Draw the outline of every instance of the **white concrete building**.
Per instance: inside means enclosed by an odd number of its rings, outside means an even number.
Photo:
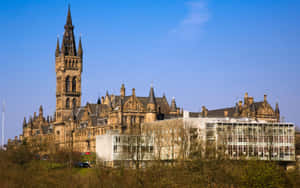
[[[142,165],[142,161],[153,160],[153,138],[144,136],[119,134],[118,132],[109,132],[104,135],[100,135],[96,137],[96,149],[97,161],[102,163],[107,166],[117,166],[122,164],[126,166],[133,165],[138,162]]]
[[[197,133],[198,139],[205,143],[205,146],[214,146],[217,151],[224,150],[225,155],[233,159],[254,159],[265,160],[288,161],[295,161],[295,127],[293,123],[272,123],[260,120],[261,121],[245,118],[219,118],[197,117],[191,118],[186,112],[183,119],[185,128],[194,129]]]

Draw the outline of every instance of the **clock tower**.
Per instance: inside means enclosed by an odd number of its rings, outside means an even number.
[[[68,9],[67,21],[64,27],[65,29],[62,42],[61,49],[59,43],[59,39],[57,39],[57,45],[55,55],[55,61],[56,83],[56,122],[61,122],[67,119],[71,114],[73,109],[81,106],[81,82],[82,64],[82,60],[83,52],[81,42],[81,38],[79,39],[78,50],[76,50],[75,38],[73,33],[74,28],[71,17],[70,6]]]

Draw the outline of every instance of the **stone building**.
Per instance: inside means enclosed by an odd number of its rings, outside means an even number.
[[[27,121],[24,117],[23,132],[20,136],[20,140],[31,140],[36,139],[49,141],[58,148],[68,148],[78,152],[95,151],[95,139],[97,135],[103,135],[109,130],[118,130],[122,133],[131,133],[143,123],[153,122],[159,120],[178,118],[183,116],[183,110],[177,107],[174,97],[169,105],[165,95],[161,97],[155,96],[154,88],[150,86],[149,95],[143,97],[137,96],[134,87],[129,95],[124,84],[121,85],[120,92],[118,95],[106,93],[106,95],[101,97],[94,103],[81,104],[81,85],[83,65],[83,49],[80,37],[77,47],[74,34],[74,27],[72,22],[71,13],[69,7],[66,23],[64,27],[65,31],[63,37],[61,46],[58,38],[55,54],[56,90],[56,110],[53,116],[44,117],[42,105],[40,108],[38,116],[35,112]],[[190,117],[250,117],[259,120],[265,120],[271,122],[278,122],[280,116],[278,104],[274,110],[268,102],[266,96],[263,102],[254,102],[253,97],[248,97],[247,92],[244,99],[244,105],[241,100],[235,107],[215,110],[207,110],[204,106],[202,112],[190,113]]]
[[[257,120],[264,120],[270,122],[279,122],[280,120],[280,112],[278,103],[277,102],[274,110],[271,105],[268,103],[267,99],[267,95],[264,95],[264,99],[263,101],[255,102],[253,97],[248,96],[248,93],[245,93],[244,100],[244,102],[240,100],[234,107],[225,108],[212,110],[208,110],[205,106],[202,106],[202,110],[200,113],[196,112],[195,113],[191,112],[190,115],[192,117],[229,117],[242,118],[240,117],[249,118],[253,118]]]
[[[36,139],[47,140],[54,144],[59,148],[68,148],[73,150],[82,152],[89,151],[95,151],[95,139],[97,135],[102,135],[108,130],[118,130],[122,132],[129,132],[134,128],[138,127],[141,123],[178,117],[182,116],[180,109],[177,106],[174,97],[170,106],[165,96],[159,97],[155,96],[154,88],[151,86],[148,96],[143,97],[137,96],[134,87],[128,96],[124,83],[121,86],[119,95],[109,94],[107,91],[106,95],[98,99],[96,103],[88,103],[82,106],[81,101],[81,80],[83,65],[83,49],[80,37],[77,49],[74,34],[74,27],[72,23],[70,7],[68,11],[66,24],[61,46],[58,38],[55,54],[56,90],[56,110],[54,116],[45,118],[43,115],[43,109],[41,105],[38,115],[34,114],[28,121],[24,117],[23,129],[23,133],[20,137],[20,140],[29,140]]]

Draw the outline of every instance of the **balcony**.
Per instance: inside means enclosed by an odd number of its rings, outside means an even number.
[[[71,91],[65,92],[64,90],[62,93],[58,92],[56,92],[56,96],[64,95],[69,96],[75,97],[74,96],[78,97],[82,94],[80,92],[76,92],[75,90],[75,92]]]

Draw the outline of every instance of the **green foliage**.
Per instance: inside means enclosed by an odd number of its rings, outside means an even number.
[[[284,171],[279,166],[272,162],[256,161],[248,161],[245,166],[241,178],[241,182],[244,188],[245,187],[255,187],[259,188],[272,187],[284,187],[285,182],[283,176],[284,178]]]
[[[50,154],[48,160],[40,160],[35,157],[35,151],[30,150],[26,142],[16,148],[6,151],[0,151],[0,177],[1,187],[85,187],[131,187],[129,188],[140,187],[146,188],[155,187],[192,187],[264,187],[298,187],[300,183],[300,175],[298,170],[286,172],[278,163],[262,161],[239,161],[220,159],[213,159],[207,160],[200,157],[196,157],[190,161],[177,161],[173,163],[166,164],[160,161],[153,162],[148,168],[130,169],[121,167],[119,168],[108,168],[101,166],[97,166],[87,169],[75,168],[71,165],[72,161],[81,160],[82,156],[78,153],[64,151],[60,151]],[[92,153],[89,157],[93,157]],[[92,158],[87,160],[93,160]]]

